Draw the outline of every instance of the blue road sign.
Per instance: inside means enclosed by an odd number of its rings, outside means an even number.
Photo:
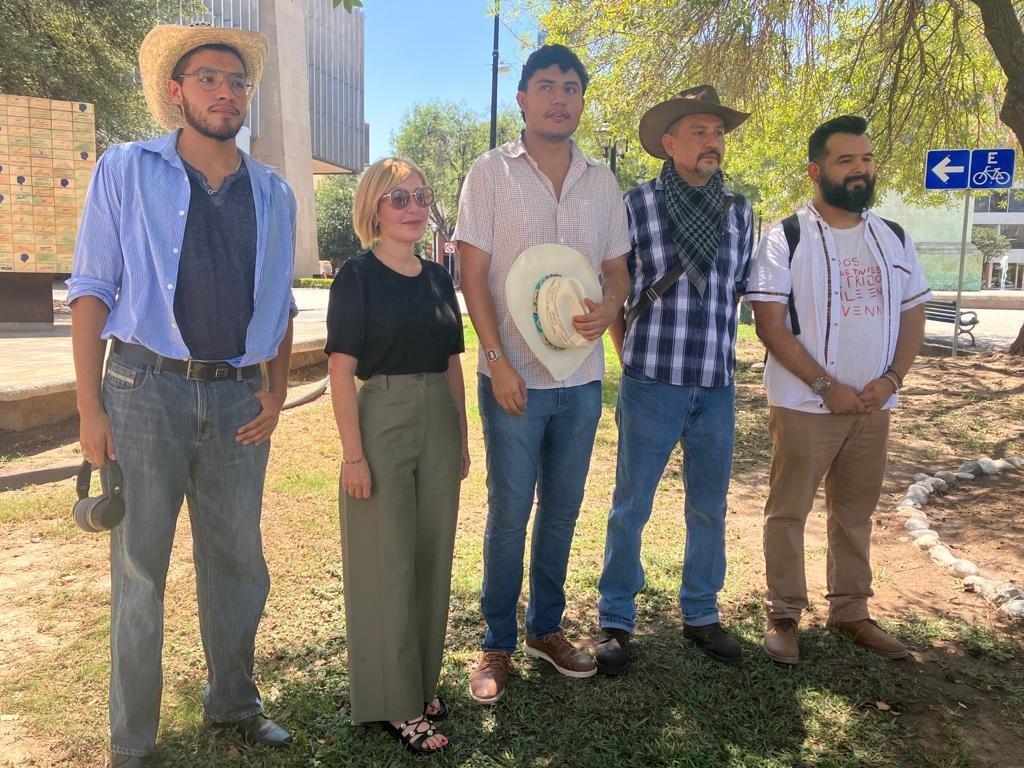
[[[999,189],[1011,187],[1013,181],[1015,168],[1015,151],[1011,149],[976,149],[971,152],[970,186],[976,189]]]
[[[926,155],[925,176],[925,188],[929,190],[941,190],[964,189],[968,187],[969,170],[971,151],[964,149],[952,150],[929,150]]]

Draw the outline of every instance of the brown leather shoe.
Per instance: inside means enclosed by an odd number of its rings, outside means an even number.
[[[524,649],[527,655],[542,659],[550,663],[557,671],[563,675],[575,678],[587,678],[597,674],[597,667],[594,661],[586,651],[576,648],[559,631],[540,638],[526,637]]]
[[[799,649],[797,639],[797,621],[789,617],[776,620],[768,619],[768,630],[762,642],[763,648],[771,660],[781,664],[796,665],[799,661]]]
[[[482,704],[492,704],[501,699],[505,692],[506,683],[511,663],[510,653],[501,651],[484,650],[471,677],[470,688],[470,695],[476,701]]]
[[[106,763],[106,768],[147,768],[153,764],[150,756],[133,756],[125,755],[108,751]]]
[[[831,630],[837,630],[850,636],[854,642],[890,659],[904,659],[910,655],[909,651],[903,644],[879,627],[876,622],[870,619],[865,619],[857,621],[849,622],[829,621],[827,628]]]

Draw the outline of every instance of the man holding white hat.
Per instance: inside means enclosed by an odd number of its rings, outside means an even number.
[[[636,617],[635,598],[645,584],[640,554],[642,531],[651,514],[654,496],[674,446],[683,443],[686,540],[679,599],[685,636],[714,660],[729,665],[741,664],[740,645],[720,626],[717,599],[725,578],[725,516],[733,450],[735,345],[738,297],[743,293],[751,262],[753,215],[749,202],[725,188],[721,171],[726,135],[749,116],[722,105],[713,87],[700,85],[655,105],[640,119],[640,141],[649,154],[666,162],[660,175],[625,194],[632,249],[629,267],[633,282],[625,313],[611,329],[623,365],[618,404],[619,434],[616,483],[608,524],[604,567],[600,583],[599,621],[606,634],[596,650],[599,670],[612,676],[626,670]]]
[[[601,405],[603,351],[599,339],[622,304],[628,290],[626,214],[616,182],[608,168],[585,156],[571,140],[582,114],[588,76],[578,58],[562,45],[545,45],[533,53],[524,65],[517,98],[526,126],[521,135],[477,159],[462,189],[455,239],[459,242],[463,293],[480,342],[478,399],[487,452],[489,506],[484,545],[484,572],[481,602],[487,629],[469,691],[476,701],[489,705],[502,697],[517,638],[517,609],[522,583],[526,529],[537,493],[530,566],[525,652],[552,664],[559,673],[576,679],[596,674],[592,658],[564,637],[561,624],[565,603],[564,584],[573,534],[582,501]]]
[[[117,145],[104,152],[93,175],[81,223],[69,293],[83,456],[97,466],[117,458],[123,473],[126,516],[111,537],[111,604],[110,767],[127,768],[149,765],[156,738],[162,689],[163,595],[178,512],[186,496],[193,535],[200,624],[207,665],[204,717],[216,725],[233,728],[250,742],[281,748],[291,740],[290,733],[266,717],[253,677],[254,641],[270,586],[260,533],[262,494],[270,439],[285,399],[295,309],[291,294],[296,203],[290,188],[277,174],[237,149],[234,141],[267,58],[267,40],[258,33],[205,26],[163,25],[151,30],[139,53],[144,93],[151,113],[170,132],[155,140]],[[267,363],[268,389],[263,389],[260,363]],[[113,347],[103,372],[107,339]]]

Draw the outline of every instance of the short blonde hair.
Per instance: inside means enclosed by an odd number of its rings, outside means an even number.
[[[382,196],[404,181],[411,175],[416,174],[427,184],[426,175],[417,165],[403,158],[393,156],[379,160],[367,168],[362,175],[355,192],[353,208],[353,225],[363,247],[369,249],[380,240],[379,228],[376,224],[376,212]]]

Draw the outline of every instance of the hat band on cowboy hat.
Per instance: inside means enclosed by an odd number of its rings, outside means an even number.
[[[681,92],[652,107],[642,116],[639,126],[639,136],[641,144],[650,155],[660,159],[667,159],[668,155],[661,143],[662,136],[681,118],[693,114],[713,114],[723,119],[726,133],[734,130],[748,118],[749,114],[722,105],[716,90],[711,85],[701,85]]]
[[[555,381],[565,381],[590,357],[596,354],[597,339],[589,341],[576,332],[572,324],[572,317],[588,313],[584,300],[602,301],[602,290],[597,275],[597,267],[579,252],[562,244],[541,244],[525,249],[511,266],[505,280],[505,292],[509,316],[537,362],[544,367]]]
[[[554,350],[562,350],[587,346],[589,342],[576,332],[572,324],[572,317],[588,312],[584,302],[585,294],[582,284],[576,278],[555,274],[546,274],[535,284],[533,295],[533,317],[536,329],[547,346]]]
[[[200,24],[190,25],[169,25],[157,25],[144,38],[139,51],[140,73],[147,107],[159,124],[168,130],[180,129],[185,122],[181,107],[170,99],[167,85],[179,60],[193,50],[210,45],[225,45],[237,52],[249,81],[253,83],[253,90],[244,101],[247,106],[262,76],[267,58],[268,46],[267,38],[259,32]]]

